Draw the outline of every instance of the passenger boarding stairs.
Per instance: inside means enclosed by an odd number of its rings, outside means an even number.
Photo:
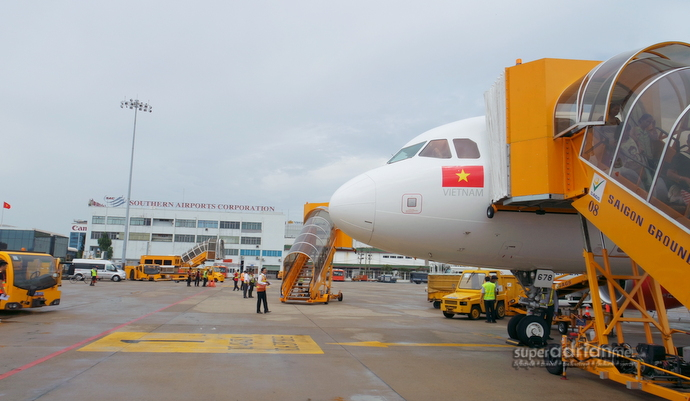
[[[690,104],[690,43],[665,42],[617,55],[602,63],[579,60],[545,59],[510,66],[485,96],[487,107],[487,132],[491,145],[491,205],[487,212],[489,219],[498,211],[534,212],[538,215],[579,213],[586,274],[594,319],[578,319],[579,329],[563,336],[558,344],[550,344],[563,351],[546,365],[550,373],[565,375],[564,363],[570,364],[628,386],[670,399],[690,400],[690,393],[685,391],[690,383],[690,358],[680,359],[672,338],[673,334],[690,334],[670,326],[665,303],[673,298],[690,309]],[[645,341],[632,350],[622,333],[629,323],[643,324]],[[602,279],[611,295],[610,316],[605,316],[600,286]],[[600,351],[604,345],[614,346],[614,353],[592,358],[592,350]],[[631,260],[613,259],[621,250]],[[651,295],[651,303],[645,300],[645,291]]]
[[[334,247],[336,230],[326,209],[322,208],[313,209],[306,217],[302,231],[284,258],[283,267],[284,275],[281,290],[281,302],[327,303],[335,295],[331,293],[332,275],[332,261],[335,251]],[[342,294],[337,294],[338,299],[342,301]]]
[[[188,251],[181,255],[182,267],[195,267],[204,263],[205,261],[210,260],[222,259],[224,255],[224,241],[216,238],[212,238],[196,245]]]

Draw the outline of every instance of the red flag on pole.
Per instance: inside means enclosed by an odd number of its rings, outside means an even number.
[[[7,209],[11,209],[11,205],[9,203],[5,202],[3,202],[3,208]]]

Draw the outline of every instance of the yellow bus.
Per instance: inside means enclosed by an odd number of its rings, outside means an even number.
[[[4,294],[0,298],[0,309],[13,310],[59,305],[61,296],[59,288],[61,281],[58,260],[48,254],[27,252],[1,251],[0,260],[8,262],[4,272],[0,273],[0,280],[4,281]]]

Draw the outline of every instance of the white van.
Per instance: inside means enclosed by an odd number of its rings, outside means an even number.
[[[111,261],[95,259],[72,259],[73,276],[82,276],[88,280],[90,280],[92,267],[96,266],[97,274],[97,278],[100,280],[111,280],[117,282],[126,279],[126,274],[124,270],[119,270]]]

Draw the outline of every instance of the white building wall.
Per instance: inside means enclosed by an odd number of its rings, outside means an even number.
[[[232,265],[239,264],[241,259],[245,259],[245,265],[261,266],[266,264],[273,271],[281,264],[285,238],[285,214],[277,212],[260,212],[250,213],[147,207],[130,207],[130,218],[151,218],[151,226],[129,226],[130,239],[127,243],[127,264],[137,262],[142,255],[180,255],[193,247],[199,242],[175,242],[175,235],[193,235],[195,239],[200,235],[218,237],[236,237],[238,241],[226,241],[225,246],[227,250],[237,250],[237,255],[226,255],[224,259],[232,259]],[[118,239],[112,239],[113,252],[112,259],[120,260],[122,255],[125,226],[120,224],[108,224],[108,217],[125,219],[126,207],[111,207],[89,206],[90,215],[85,250],[89,252],[98,248],[98,238],[94,238],[93,232],[102,232],[119,233]],[[198,220],[239,222],[240,228],[235,229],[213,228],[198,227]],[[242,223],[261,223],[261,232],[242,230]],[[171,234],[173,242],[160,242],[152,240],[153,234]],[[176,227],[176,220],[196,220],[196,227]],[[261,239],[259,245],[251,244],[241,244],[241,237],[257,237]],[[132,240],[132,233],[136,237],[137,233],[148,234],[149,241]],[[94,224],[94,216],[101,216],[105,218],[105,224]],[[246,252],[259,253],[259,256],[241,256],[242,250]],[[279,256],[261,256],[267,251],[273,251]],[[160,220],[171,220],[171,222],[165,222]]]

